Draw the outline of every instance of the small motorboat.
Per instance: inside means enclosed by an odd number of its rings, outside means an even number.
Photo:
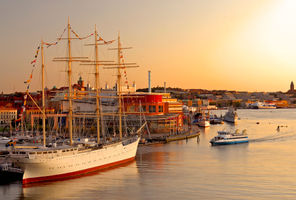
[[[210,121],[206,119],[200,119],[202,120],[198,121],[197,125],[201,127],[210,127]]]
[[[218,135],[211,139],[210,142],[213,145],[225,145],[232,144],[245,143],[249,142],[248,136],[245,128],[241,133],[238,129],[233,133],[229,131],[218,131]]]
[[[193,121],[192,124],[197,125],[200,127],[210,127],[210,121],[206,119],[197,119]]]
[[[221,118],[220,118],[216,115],[211,115],[210,118],[210,124],[224,124],[224,123],[221,116]]]
[[[203,110],[202,112],[198,112],[194,117],[195,117],[195,121],[194,119],[193,124],[195,124],[199,126],[200,127],[208,127],[210,126],[209,113],[205,113]]]

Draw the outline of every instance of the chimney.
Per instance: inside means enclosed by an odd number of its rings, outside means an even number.
[[[151,93],[151,72],[149,69],[148,74],[148,92]]]

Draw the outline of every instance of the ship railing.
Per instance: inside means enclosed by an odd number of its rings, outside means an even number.
[[[40,151],[28,152],[28,157],[31,159],[33,159],[37,157],[49,158],[58,157],[62,155],[70,155],[74,154],[79,150],[76,148],[72,148],[70,149],[62,149],[54,150],[44,151]]]
[[[134,138],[127,139],[123,141],[122,142],[123,146],[125,146],[134,142],[139,138],[137,137],[132,137]]]

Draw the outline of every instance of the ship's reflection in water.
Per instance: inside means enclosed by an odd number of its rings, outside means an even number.
[[[138,175],[138,171],[137,166],[135,160],[126,164],[93,173],[70,179],[52,182],[30,184],[22,186],[22,192],[19,199],[65,199],[63,198],[72,199],[95,199],[99,198],[101,199],[112,198],[114,190],[117,194],[114,198],[118,199],[118,193],[122,192],[122,199],[126,199],[129,197],[124,195],[129,193],[126,186],[135,179]]]
[[[0,184],[0,198],[1,200],[3,199],[7,200],[12,199],[17,199],[19,195],[22,192],[21,181],[17,181],[9,184]]]

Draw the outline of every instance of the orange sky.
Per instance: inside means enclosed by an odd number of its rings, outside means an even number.
[[[133,50],[125,51],[126,62],[137,62],[141,68],[127,70],[129,83],[135,81],[138,88],[147,87],[147,71],[152,70],[152,86],[162,86],[165,80],[170,87],[259,91],[287,91],[291,80],[296,81],[295,55],[296,49],[296,12],[296,2],[292,0],[281,1],[271,0],[184,0],[140,1],[134,0],[122,1],[118,0],[102,1],[91,0],[83,2],[77,0],[53,1],[43,2],[31,0],[20,2],[14,0],[0,2],[1,37],[0,60],[1,73],[0,78],[0,92],[25,91],[24,81],[30,76],[32,68],[30,62],[34,56],[36,47],[41,38],[47,41],[54,41],[63,30],[66,25],[67,17],[70,16],[72,28],[82,36],[92,33],[95,23],[99,29],[99,33],[107,40],[115,39],[120,30],[123,46],[133,46]],[[56,47],[46,48],[46,75],[48,87],[66,85],[65,64],[51,62],[53,57],[65,56],[66,52],[65,45],[61,43]],[[82,75],[85,81],[93,84],[93,69],[75,64],[73,81],[77,80],[78,76]],[[75,41],[73,45],[73,55],[80,56],[93,56],[93,49],[83,45],[92,41],[87,40],[82,43]],[[110,86],[114,84],[114,71],[101,70],[102,86],[107,82]],[[31,90],[40,89],[39,65],[38,64],[33,76]],[[105,46],[100,53],[100,59],[116,59],[114,51],[107,51]]]

